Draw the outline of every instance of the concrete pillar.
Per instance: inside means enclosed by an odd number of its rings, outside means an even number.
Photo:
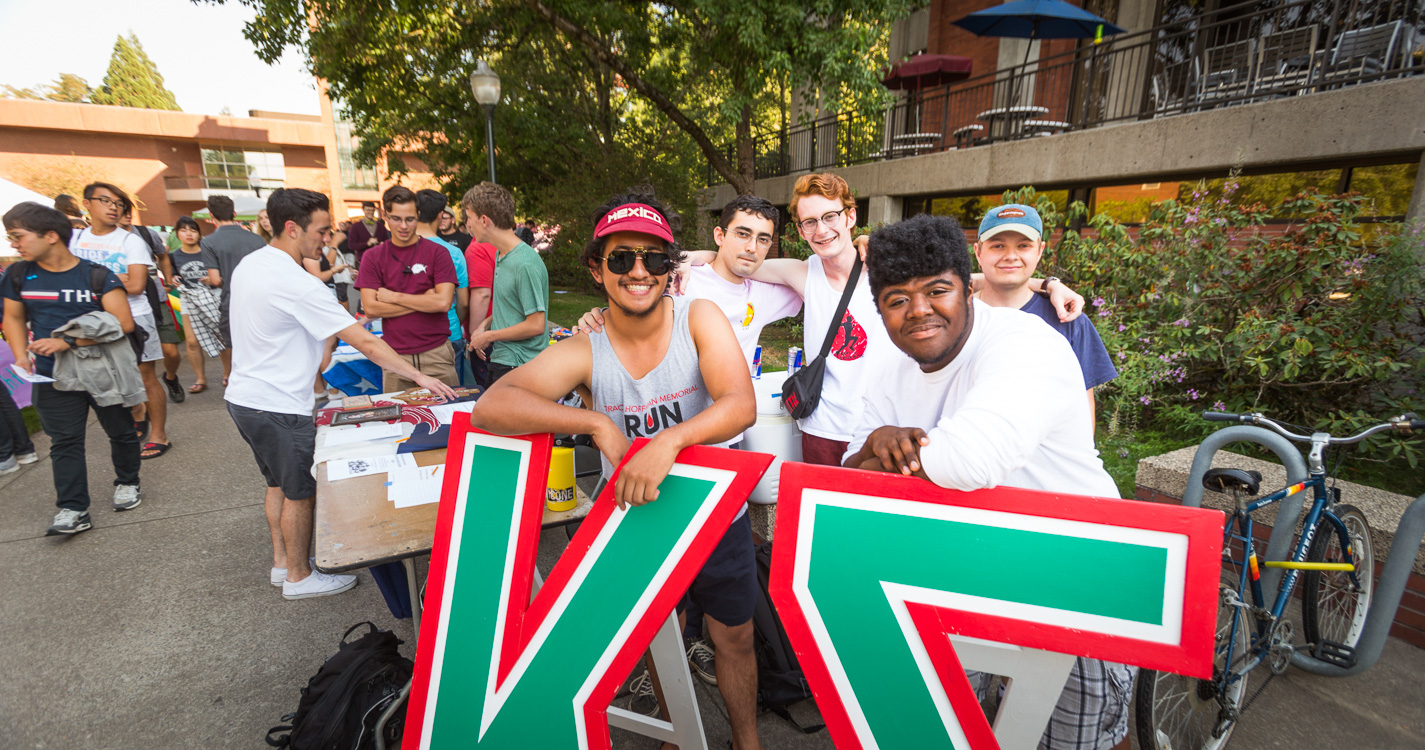
[[[903,198],[895,196],[874,196],[869,197],[866,220],[867,226],[874,226],[878,224],[890,224],[899,222],[903,215]]]
[[[1406,216],[1407,223],[1420,223],[1425,224],[1425,153],[1422,153],[1412,194]]]

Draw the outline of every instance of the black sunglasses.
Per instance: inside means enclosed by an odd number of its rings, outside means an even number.
[[[636,260],[641,259],[648,274],[659,276],[669,273],[675,264],[670,255],[664,252],[655,252],[624,250],[615,250],[604,257],[609,271],[620,275],[629,273],[633,270]]]

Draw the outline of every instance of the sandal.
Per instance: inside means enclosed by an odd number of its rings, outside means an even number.
[[[163,444],[149,442],[144,445],[141,450],[141,459],[145,460],[162,456],[171,449],[172,445],[171,440],[169,443]]]
[[[198,394],[208,389],[208,383],[195,383],[187,389],[190,394]]]
[[[150,432],[150,422],[147,418],[143,420],[136,420],[135,422],[138,438],[141,443],[145,442]]]

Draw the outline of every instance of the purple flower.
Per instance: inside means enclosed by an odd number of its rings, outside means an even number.
[[[1151,403],[1151,396],[1145,395],[1139,398],[1140,403],[1146,406]]]
[[[1194,389],[1188,389],[1188,395],[1191,400],[1196,400],[1202,395]]]
[[[1095,298],[1092,303],[1096,307],[1103,307],[1106,303],[1104,299],[1100,296]]]
[[[1119,448],[1118,453],[1119,457],[1126,458],[1130,456],[1128,449],[1124,448]]]
[[[1098,317],[1106,317],[1110,315],[1110,311],[1106,309],[1101,309],[1097,314]]]
[[[1117,329],[1120,333],[1126,330],[1126,325],[1123,324],[1119,324]]]
[[[1122,351],[1121,350],[1118,354],[1118,358],[1121,360],[1126,358],[1126,353]]]
[[[1180,318],[1172,323],[1172,325],[1185,328],[1190,325],[1189,321],[1185,318]]]
[[[1226,408],[1224,402],[1218,401],[1213,404],[1213,409],[1217,411],[1225,411]]]

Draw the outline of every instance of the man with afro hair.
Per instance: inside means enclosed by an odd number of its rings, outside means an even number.
[[[1097,457],[1079,363],[1065,338],[1033,316],[1014,309],[992,307],[971,296],[969,255],[962,230],[953,218],[922,215],[873,232],[865,260],[872,294],[891,341],[907,356],[885,357],[869,375],[861,418],[842,462],[847,467],[920,476],[946,488],[965,490],[1006,486],[1102,497],[1118,497],[1116,486]],[[1127,736],[1127,708],[1136,668],[1079,657],[1040,742],[1040,748],[1111,748]]]

